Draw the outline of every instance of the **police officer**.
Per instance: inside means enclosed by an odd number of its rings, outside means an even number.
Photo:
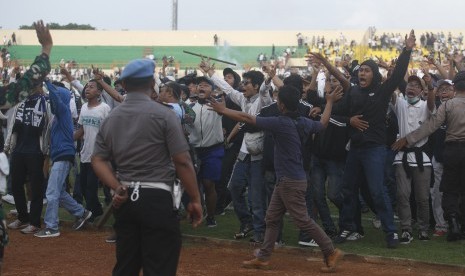
[[[122,84],[127,93],[126,100],[112,111],[102,124],[97,137],[92,162],[95,171],[100,180],[114,191],[113,203],[115,220],[114,228],[117,236],[116,247],[116,264],[113,270],[113,275],[138,275],[142,267],[144,275],[175,275],[181,247],[181,237],[179,221],[173,206],[172,189],[176,176],[180,179],[191,200],[187,209],[193,219],[194,228],[202,221],[202,211],[195,173],[189,153],[189,147],[184,137],[180,122],[170,109],[150,99],[155,83],[153,75],[155,66],[153,61],[148,59],[133,60],[126,66],[121,75]],[[115,176],[109,164],[111,159],[118,169]]]

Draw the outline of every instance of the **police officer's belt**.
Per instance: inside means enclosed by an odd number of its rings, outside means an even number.
[[[143,182],[125,181],[120,181],[121,183],[122,184],[130,188],[134,188],[138,185],[141,188],[145,188],[160,189],[165,190],[171,193],[172,189],[172,187],[164,183],[160,182]]]

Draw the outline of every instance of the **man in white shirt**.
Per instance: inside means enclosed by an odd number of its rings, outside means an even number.
[[[402,244],[409,244],[413,239],[411,220],[411,210],[410,206],[411,184],[413,181],[417,211],[417,219],[419,231],[418,239],[424,241],[429,240],[428,234],[429,224],[429,191],[431,176],[431,161],[425,152],[424,147],[428,140],[426,137],[411,147],[401,149],[397,154],[394,161],[396,171],[397,191],[397,202],[398,214],[402,231],[400,242]],[[424,81],[415,75],[409,76],[406,91],[406,98],[393,96],[392,102],[398,120],[400,137],[404,137],[411,132],[420,127],[421,124],[427,120],[435,108],[434,101],[434,94],[432,90],[431,78],[427,73],[424,78],[428,81],[428,89],[430,89],[428,95],[428,101],[421,100],[421,95],[424,90]]]
[[[222,116],[214,112],[212,112],[207,104],[207,99],[209,99],[214,89],[214,84],[207,77],[198,77],[196,80],[199,99],[191,108],[195,113],[196,119],[189,130],[190,134],[189,139],[196,152],[198,160],[200,160],[200,168],[197,176],[204,189],[207,215],[205,219],[207,227],[217,227],[216,219],[214,218],[217,200],[217,196],[215,188],[216,182],[220,181],[221,173],[221,161],[224,155],[224,140],[222,126]]]
[[[263,131],[257,131],[252,133],[246,132],[241,147],[238,157],[231,176],[229,187],[235,211],[238,218],[241,224],[240,232],[246,234],[244,229],[250,229],[250,224],[252,224],[254,231],[254,236],[251,242],[256,242],[261,243],[264,237],[265,227],[266,199],[266,192],[262,169],[262,160],[263,140],[264,136]],[[252,115],[258,114],[261,108],[272,103],[272,99],[269,92],[271,85],[266,86],[264,82],[264,74],[258,71],[249,71],[243,75],[243,93],[236,90],[227,83],[222,77],[215,73],[214,69],[207,61],[202,61],[200,67],[202,71],[207,72],[214,84],[220,88],[224,93],[228,95],[232,101],[241,107],[242,111]],[[249,197],[251,205],[248,210],[243,190],[249,187]],[[249,209],[253,210],[251,215]],[[255,145],[259,147],[251,147]]]
[[[78,122],[79,126],[78,130],[74,132],[74,140],[82,139],[84,140],[80,154],[80,182],[81,188],[86,204],[86,208],[92,212],[92,216],[89,221],[94,221],[94,218],[104,213],[98,197],[98,179],[91,165],[91,157],[93,152],[95,141],[100,125],[110,112],[110,107],[106,104],[98,100],[104,88],[95,80],[88,81],[88,83],[84,92],[88,102],[82,106]]]

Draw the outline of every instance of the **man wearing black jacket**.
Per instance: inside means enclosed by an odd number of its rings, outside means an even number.
[[[394,221],[392,208],[389,198],[383,185],[384,177],[386,132],[385,117],[389,102],[394,91],[402,80],[407,70],[411,52],[415,44],[415,37],[413,29],[405,42],[405,48],[399,57],[391,78],[381,83],[382,78],[377,65],[374,61],[368,60],[362,63],[359,69],[359,84],[352,87],[345,98],[346,113],[350,118],[350,149],[347,156],[343,188],[344,199],[340,217],[341,229],[335,242],[343,242],[355,229],[354,217],[358,198],[358,186],[364,176],[369,191],[382,224],[383,230],[386,234],[387,248],[396,248],[399,242],[397,231]]]
[[[343,198],[341,193],[345,163],[347,152],[345,148],[348,141],[348,132],[349,118],[344,113],[343,101],[334,103],[333,110],[328,127],[315,135],[312,149],[311,170],[312,193],[315,201],[324,230],[331,237],[337,236],[337,229],[331,217],[331,214],[327,202],[326,197],[341,211]],[[349,81],[341,72],[319,53],[309,53],[311,61],[320,63],[327,68],[328,74],[326,78],[325,91],[328,93],[339,87],[346,93],[350,88],[351,85]],[[318,92],[310,90],[309,96],[312,94],[317,96],[311,104],[317,105],[318,101],[323,108],[325,104],[325,99],[318,96]],[[357,231],[353,233],[354,240],[360,236],[360,230],[356,229]],[[315,111],[311,114],[318,113],[320,111]],[[301,240],[299,244],[303,245]]]
[[[341,116],[341,105],[335,102],[333,111],[334,110],[327,128],[316,135],[314,139],[311,163],[311,179],[314,199],[325,231],[329,236],[335,236],[337,233],[337,229],[331,217],[330,211],[325,196],[340,210],[342,206],[342,193],[341,193],[344,171],[345,162],[347,153],[345,147],[348,141],[348,124],[349,118],[345,116]],[[332,91],[341,85],[331,86],[327,83],[326,86],[330,86]]]

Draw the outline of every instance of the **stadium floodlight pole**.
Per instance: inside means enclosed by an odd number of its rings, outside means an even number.
[[[177,24],[178,6],[178,2],[177,0],[173,0],[172,3],[172,29],[173,31],[177,30]]]

